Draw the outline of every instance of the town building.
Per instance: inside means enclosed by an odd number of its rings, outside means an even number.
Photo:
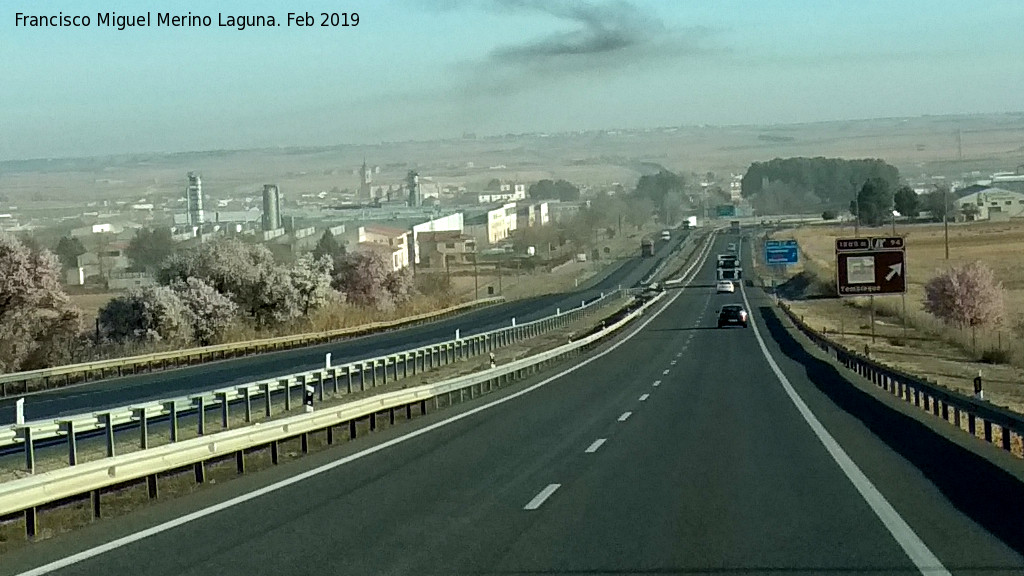
[[[459,231],[435,231],[423,232],[418,235],[418,242],[420,253],[420,267],[430,269],[443,269],[449,266],[461,266],[473,263],[477,249],[475,238]]]

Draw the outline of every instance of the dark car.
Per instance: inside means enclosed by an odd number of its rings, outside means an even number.
[[[733,326],[737,325],[745,328],[748,324],[748,315],[745,309],[740,305],[726,305],[720,310],[718,320],[718,327]]]

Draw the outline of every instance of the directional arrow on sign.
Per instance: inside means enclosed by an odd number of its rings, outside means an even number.
[[[885,278],[886,281],[890,281],[895,276],[901,275],[902,271],[903,263],[898,263],[889,266],[890,271],[888,273]]]

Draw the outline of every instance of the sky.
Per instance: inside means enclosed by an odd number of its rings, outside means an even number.
[[[0,0],[0,160],[222,149],[359,144],[493,134],[696,125],[777,124],[902,116],[1019,112],[1024,108],[1024,34],[1024,3],[1019,0],[850,0],[845,2],[704,0],[305,0],[298,2],[211,0],[184,2],[176,0]],[[90,16],[88,27],[17,27],[18,14]],[[151,14],[149,26],[123,29],[98,25],[98,12],[126,15]],[[158,12],[210,16],[210,27],[159,27]],[[231,16],[273,16],[278,26],[244,28],[217,25]],[[358,26],[320,26],[321,12],[357,12]],[[288,10],[314,16],[314,27],[288,26]]]

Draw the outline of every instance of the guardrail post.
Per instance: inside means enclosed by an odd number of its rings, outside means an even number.
[[[77,463],[77,443],[75,435],[75,428],[73,419],[59,422],[60,427],[67,437],[68,451],[68,460],[69,466],[75,466]]]
[[[170,429],[170,440],[172,443],[178,441],[178,432],[177,411],[175,401],[164,402],[164,408],[168,413],[168,421]]]
[[[245,454],[243,449],[241,449],[236,452],[236,471],[239,476],[245,473]]]
[[[156,474],[151,474],[147,476],[147,484],[148,494],[150,499],[158,499],[158,479]]]
[[[194,464],[194,470],[195,480],[196,484],[201,484],[205,483],[206,479],[205,465],[204,461],[199,461]]]
[[[332,382],[332,395],[337,396],[339,392],[338,381],[338,368],[332,367],[330,371]]]
[[[270,443],[272,464],[275,465],[279,464],[280,451],[279,447],[279,443],[276,439]]]
[[[148,420],[145,408],[138,408],[132,411],[134,412],[133,416],[138,419],[140,434],[139,440],[140,449],[144,450],[148,449]]]
[[[991,443],[992,441],[992,425],[991,421],[987,420],[983,420],[984,435],[985,441]]]
[[[102,415],[102,420],[104,424],[106,439],[106,449],[107,457],[114,457],[115,453],[114,430],[111,413],[107,412]]]
[[[347,385],[347,393],[350,394],[352,393],[353,385],[353,367],[350,363],[349,365],[345,366],[346,379]]]
[[[382,385],[388,385],[388,363],[389,357],[384,357],[381,361],[382,371],[381,369],[382,375]],[[396,374],[397,372],[397,359],[396,361]]]
[[[408,377],[409,363],[409,353],[403,353],[402,355],[403,365],[402,363],[403,369],[403,373],[402,378],[404,379]]]
[[[377,387],[377,363],[376,359],[369,361],[370,366],[371,380],[371,387]]]
[[[252,420],[251,394],[249,386],[245,386],[242,390],[244,409],[244,421],[249,424]]]
[[[376,429],[376,412],[372,412],[369,416],[369,430],[371,431],[375,431]]]
[[[972,413],[968,413],[968,431],[972,436],[976,436],[976,416]]]
[[[101,493],[99,489],[95,489],[90,492],[91,516],[93,520],[101,519]]]
[[[349,421],[349,439],[351,440],[357,438],[357,424],[355,419]]]
[[[24,511],[24,515],[26,528],[26,538],[30,541],[34,541],[38,531],[38,523],[36,507],[30,507]]]
[[[425,415],[427,412],[426,404],[426,400],[421,400],[420,403],[420,415]]]
[[[318,396],[318,401],[322,403],[324,400],[324,373],[320,371],[315,372],[316,380],[314,386],[316,387]]]
[[[272,417],[272,407],[271,384],[268,382],[263,382],[261,386],[264,398],[264,402],[265,406],[264,409],[266,419]]]
[[[328,426],[326,429],[326,439],[327,445],[333,445],[334,441],[334,426]]]
[[[1011,432],[1010,428],[1005,425],[1000,425],[1001,431],[1002,431],[1001,438],[1001,444],[1003,449],[1007,451],[1011,451]]]
[[[206,410],[205,399],[202,395],[194,398],[197,408],[197,431],[200,436],[205,434],[205,412]]]
[[[290,411],[292,407],[291,392],[291,378],[285,378],[281,380],[281,383],[284,387],[285,411]]]
[[[35,465],[34,442],[32,435],[32,429],[28,425],[21,428],[24,441],[25,469],[33,475],[35,472]]]
[[[958,429],[961,428],[961,421],[960,410],[958,406],[954,405],[953,410],[954,408],[954,424]]]
[[[411,420],[412,416],[412,405],[410,404],[406,404],[405,409],[406,407],[406,418],[407,420]]]
[[[229,404],[227,394],[226,392],[222,392],[217,394],[217,396],[221,404],[221,410],[222,428],[226,429],[229,428]]]

